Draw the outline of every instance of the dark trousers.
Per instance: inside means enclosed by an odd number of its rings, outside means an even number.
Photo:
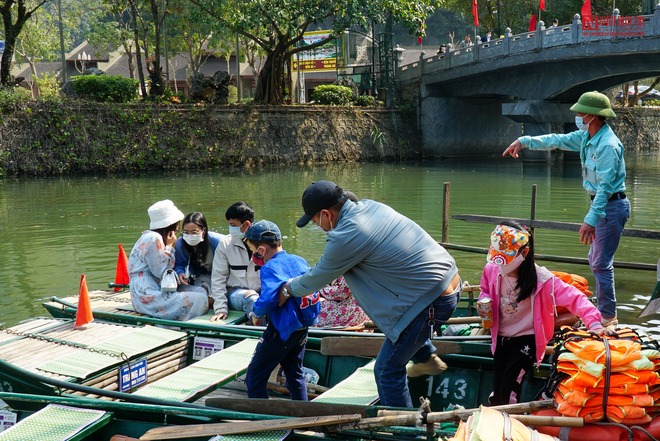
[[[306,385],[302,368],[305,348],[307,340],[308,329],[306,328],[293,332],[287,340],[283,341],[273,325],[269,324],[263,334],[256,348],[246,374],[246,385],[249,398],[268,398],[267,385],[270,374],[277,366],[281,364],[286,380],[286,386],[289,391],[292,400],[308,401]]]
[[[521,401],[522,382],[525,376],[533,367],[535,356],[535,335],[526,335],[515,337],[506,337],[498,336],[496,348],[494,356],[494,387],[493,394],[489,399],[490,405],[500,405],[517,403]]]

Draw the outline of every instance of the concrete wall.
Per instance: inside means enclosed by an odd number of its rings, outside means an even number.
[[[545,123],[518,123],[502,115],[502,104],[498,101],[427,97],[422,101],[420,124],[422,144],[426,156],[439,158],[469,156],[473,155],[484,156],[499,154],[516,138],[523,135],[538,135],[562,130],[561,125]],[[610,120],[611,125],[627,150],[639,150],[660,149],[660,108],[636,107],[634,108],[616,108],[617,118]],[[573,130],[573,124],[566,124],[567,130]]]

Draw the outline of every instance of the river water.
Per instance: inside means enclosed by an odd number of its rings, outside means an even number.
[[[588,209],[588,198],[582,189],[579,162],[557,160],[547,163],[524,163],[519,160],[497,159],[475,161],[450,161],[386,164],[347,164],[311,167],[270,168],[265,170],[164,173],[156,175],[0,180],[0,224],[4,233],[0,265],[0,322],[8,326],[26,318],[46,314],[40,303],[51,295],[64,296],[77,293],[81,274],[86,274],[89,290],[105,289],[114,276],[118,243],[122,243],[128,254],[143,229],[149,228],[147,209],[154,201],[169,198],[184,212],[201,211],[206,214],[211,229],[227,234],[224,213],[229,204],[244,199],[256,209],[258,219],[266,218],[277,223],[285,237],[284,248],[315,263],[323,249],[324,235],[310,228],[298,229],[294,224],[301,212],[300,200],[303,190],[314,180],[329,179],[365,198],[375,199],[388,204],[419,223],[437,240],[441,240],[443,183],[450,182],[451,214],[474,214],[529,218],[532,185],[537,184],[537,219],[580,222]],[[627,153],[627,193],[633,205],[628,227],[660,230],[660,154],[655,153]],[[643,326],[660,326],[660,317],[637,319],[655,284],[656,272],[616,269],[616,277],[620,319]],[[579,243],[577,233],[537,230],[537,253],[586,257],[587,248]],[[493,225],[451,220],[448,242],[487,248]],[[615,260],[655,264],[660,256],[658,241],[624,237]],[[458,263],[462,279],[478,284],[485,255],[451,250]],[[540,262],[551,269],[586,275],[593,289],[595,282],[587,266]]]

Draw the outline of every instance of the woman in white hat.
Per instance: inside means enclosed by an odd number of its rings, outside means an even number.
[[[132,304],[136,312],[160,318],[172,320],[188,320],[206,313],[209,307],[209,297],[207,292],[204,288],[188,289],[184,292],[178,292],[174,290],[162,290],[161,281],[166,271],[174,269],[175,259],[174,245],[177,239],[176,234],[184,215],[170,200],[162,200],[149,207],[148,212],[150,219],[150,229],[143,232],[141,236],[132,249],[129,259],[128,266]]]

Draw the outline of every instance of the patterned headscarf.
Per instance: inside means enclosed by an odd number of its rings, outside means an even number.
[[[487,257],[487,261],[498,265],[503,265],[511,263],[515,257],[519,249],[528,243],[529,239],[529,232],[523,231],[504,225],[498,225],[491,234],[491,243]]]

